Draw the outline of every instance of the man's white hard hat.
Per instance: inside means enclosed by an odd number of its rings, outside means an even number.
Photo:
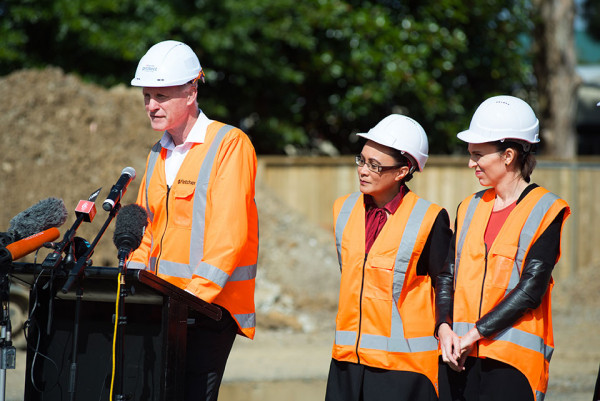
[[[457,135],[459,139],[468,143],[482,143],[508,139],[519,140],[531,143],[536,143],[540,142],[539,135],[539,122],[533,110],[525,101],[513,96],[502,95],[489,98],[482,103],[475,112],[472,118],[469,129],[461,132]]]
[[[167,40],[153,45],[141,59],[139,63],[134,77],[131,82],[131,86],[148,87],[164,87],[182,85],[197,78],[203,79],[202,68],[196,55],[189,46],[181,42],[171,40]]]
[[[411,156],[414,161],[416,161],[418,170],[422,172],[428,158],[428,140],[425,132],[421,125],[412,118],[398,114],[393,114],[386,117],[366,133],[357,133],[357,135],[385,146],[398,150]]]

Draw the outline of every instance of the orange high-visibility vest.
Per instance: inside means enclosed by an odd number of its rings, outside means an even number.
[[[204,143],[193,145],[186,156],[171,187],[166,185],[165,168],[166,150],[157,143],[150,153],[140,188],[137,203],[146,208],[149,218],[149,223],[140,246],[132,255],[128,268],[145,268],[154,272],[160,277],[208,302],[220,305],[229,311],[238,324],[239,333],[253,339],[255,328],[255,315],[254,294],[258,252],[258,221],[256,205],[254,199],[256,168],[256,158],[253,146],[247,136],[241,130],[213,121],[208,127]]]
[[[390,216],[371,248],[369,254],[365,256],[365,218],[364,195],[356,192],[336,200],[334,207],[335,237],[341,272],[340,290],[333,358],[337,360],[361,364],[384,369],[416,372],[426,375],[438,392],[438,342],[433,335],[435,327],[434,293],[432,289],[430,275],[418,276],[416,270],[417,263],[435,220],[442,208],[416,196],[413,192],[407,192],[395,214]]]
[[[453,328],[457,335],[462,336],[484,315],[496,305],[518,284],[523,264],[532,245],[554,220],[561,211],[566,208],[563,224],[570,212],[566,202],[542,187],[537,187],[527,194],[511,212],[487,253],[484,241],[484,234],[494,205],[495,191],[490,189],[473,194],[460,204],[457,215],[454,307]],[[470,356],[493,359],[509,364],[523,373],[529,381],[536,400],[543,400],[547,388],[549,363],[554,347],[551,314],[551,291],[554,284],[552,280],[540,306],[534,310],[530,310],[512,326],[498,333],[492,338],[481,339]]]

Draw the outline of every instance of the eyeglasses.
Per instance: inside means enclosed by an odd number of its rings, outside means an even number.
[[[366,162],[364,158],[360,155],[356,155],[358,156],[355,156],[355,161],[358,167],[362,167],[362,166],[366,165],[367,167],[371,172],[380,173],[383,171],[400,168],[403,165],[391,166],[383,166],[379,165],[379,164]]]

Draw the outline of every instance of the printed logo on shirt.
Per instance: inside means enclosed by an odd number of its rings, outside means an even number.
[[[179,179],[178,182],[178,184],[191,185],[195,185],[196,183],[196,182],[191,180]]]

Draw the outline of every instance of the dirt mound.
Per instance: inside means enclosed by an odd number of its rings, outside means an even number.
[[[1,163],[0,195],[4,201],[0,219],[7,228],[11,217],[42,199],[52,196],[64,199],[70,217],[61,229],[62,233],[75,222],[74,209],[80,199],[85,199],[98,188],[104,187],[97,202],[98,214],[92,223],[82,223],[76,234],[92,242],[108,215],[99,206],[125,166],[133,167],[138,175],[123,200],[123,205],[134,201],[149,149],[162,135],[150,129],[139,89],[121,85],[108,90],[85,82],[56,68],[42,70],[22,70],[0,79],[0,95],[5,105],[0,121],[5,133],[0,138],[0,148],[4,157]],[[261,243],[257,287],[258,324],[263,327],[306,331],[317,330],[316,317],[325,313],[331,323],[336,304],[338,271],[331,234],[307,223],[303,218],[286,209],[259,185],[256,197],[259,210]],[[116,248],[112,242],[114,221],[100,241],[93,256],[94,266],[116,266]]]

